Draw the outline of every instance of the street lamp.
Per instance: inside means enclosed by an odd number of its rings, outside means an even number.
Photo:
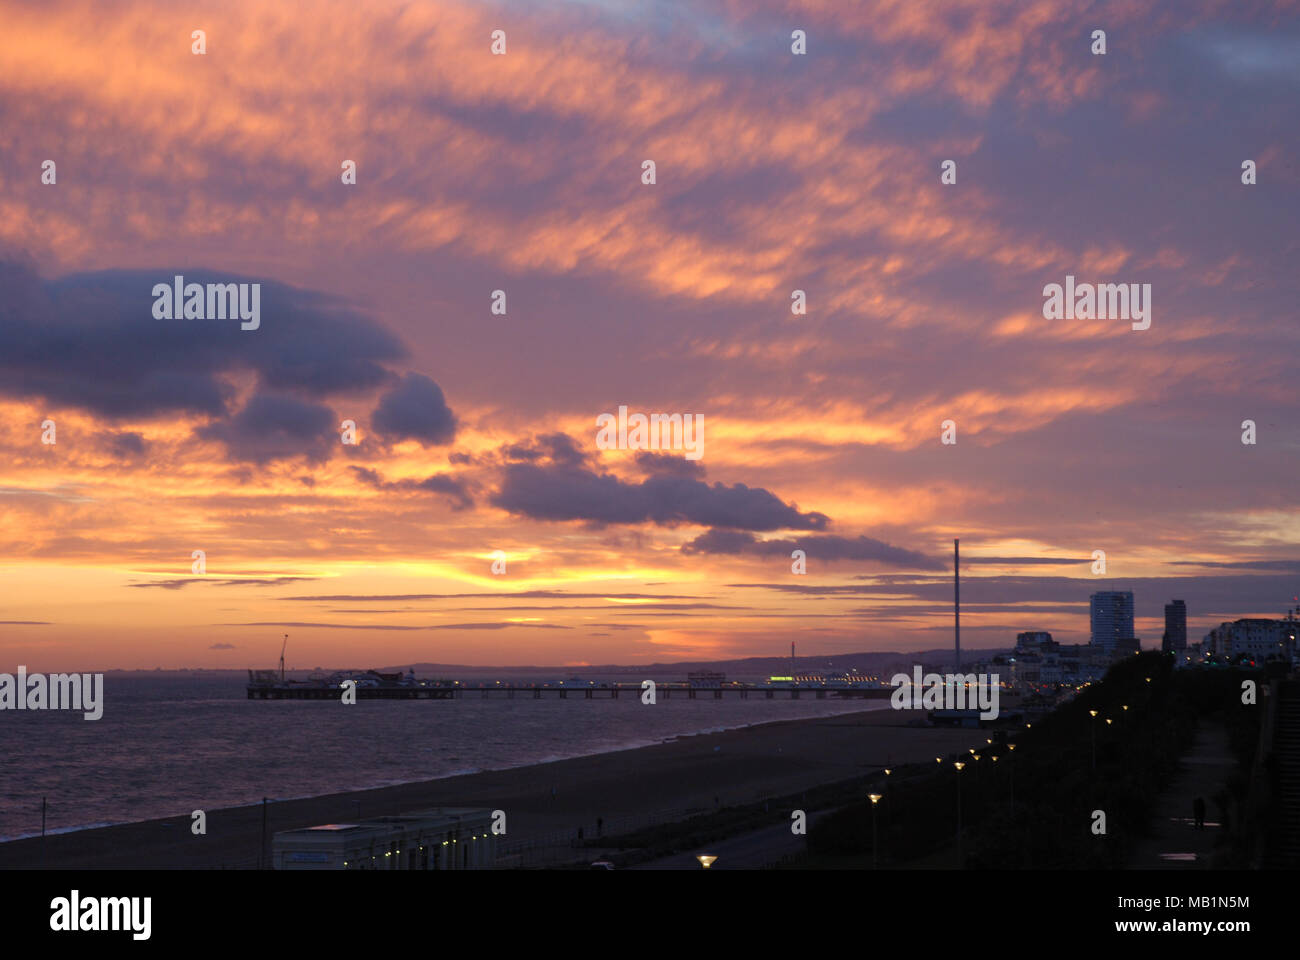
[[[1014,815],[1014,751],[1016,747],[1016,743],[1008,743],[1008,748],[1011,753],[1009,756],[1010,762],[1010,798],[1012,814]]]
[[[892,773],[892,768],[883,768],[887,778],[883,792],[887,798],[889,791],[888,785],[889,781],[888,779]],[[889,808],[887,808],[886,812],[887,830],[889,827]]]
[[[1095,744],[1095,719],[1098,713],[1097,709],[1090,709],[1089,713],[1093,721],[1090,725],[1091,737],[1092,761],[1092,768],[1095,772],[1096,763]]]
[[[957,773],[957,848],[958,868],[961,869],[964,863],[962,852],[962,831],[961,808],[961,783],[960,772],[964,769],[965,763],[958,761],[954,763]]]
[[[705,870],[709,869],[711,866],[718,858],[712,855],[698,855],[696,858]]]
[[[880,794],[873,793],[868,795],[871,801],[873,837],[873,870],[878,868],[878,839],[876,813],[876,808],[879,801],[883,796]]]

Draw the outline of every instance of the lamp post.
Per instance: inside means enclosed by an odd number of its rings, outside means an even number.
[[[958,761],[954,763],[957,773],[957,850],[958,868],[961,869],[964,864],[964,859],[962,855],[962,829],[961,806],[961,782],[960,773],[966,765],[962,762]]]
[[[1095,739],[1095,719],[1099,713],[1096,709],[1092,709],[1088,711],[1093,721],[1090,724],[1092,756],[1092,768],[1095,772],[1096,762]]]
[[[884,772],[886,776],[886,780],[883,790],[884,797],[887,798],[891,792],[889,786],[889,779],[892,774],[892,768],[884,768]],[[888,831],[890,827],[890,808],[887,807],[885,816],[886,818],[886,827]]]
[[[1010,802],[1012,815],[1014,816],[1015,809],[1014,798],[1014,751],[1016,747],[1016,743],[1008,743],[1008,750],[1012,752],[1009,754],[1010,774]]]
[[[882,796],[881,794],[871,793],[869,797],[871,801],[872,816],[873,852],[873,870],[878,868],[878,839],[876,809],[878,803]]]

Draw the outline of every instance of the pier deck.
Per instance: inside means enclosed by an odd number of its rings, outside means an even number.
[[[511,685],[494,683],[487,685],[444,685],[373,687],[358,686],[355,691],[357,699],[427,699],[452,700],[472,697],[484,699],[548,698],[565,699],[617,699],[621,697],[639,697],[643,691],[640,683],[623,683],[588,685]],[[767,699],[833,698],[877,699],[890,697],[893,689],[867,686],[849,687],[811,684],[776,686],[757,684],[731,683],[716,687],[692,686],[686,683],[656,682],[655,690],[657,698],[722,699],[727,696],[752,697]],[[341,698],[343,688],[320,684],[249,684],[247,688],[248,699],[269,700],[332,700]]]

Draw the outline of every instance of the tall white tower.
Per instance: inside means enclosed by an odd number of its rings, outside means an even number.
[[[957,674],[961,672],[960,640],[960,599],[959,576],[959,539],[954,538],[954,592],[955,666]]]

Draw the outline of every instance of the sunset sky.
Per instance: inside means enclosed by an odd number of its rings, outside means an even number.
[[[384,3],[5,2],[0,14],[0,670],[273,666],[287,631],[291,666],[628,663],[766,655],[926,649],[951,644],[951,539],[963,541],[963,646],[1008,646],[1026,628],[1086,642],[1088,595],[1097,589],[1133,589],[1144,642],[1159,646],[1164,602],[1185,599],[1192,642],[1225,618],[1281,615],[1299,592],[1300,4],[700,0]],[[261,282],[261,322],[154,319],[152,287],[179,274],[194,282]],[[704,457],[596,448],[596,417],[630,411],[704,415]],[[1152,284],[1151,329],[1120,320],[1043,320],[1044,285],[1078,281]],[[357,422],[360,443],[341,443],[342,420]],[[1092,30],[1106,30],[1107,54],[1090,53]],[[793,30],[807,31],[807,55],[791,54]],[[794,289],[807,291],[807,315],[791,314]],[[1242,161],[1256,161],[1258,184],[1242,185]],[[959,442],[941,445],[940,423],[952,419]],[[793,549],[807,552],[807,574],[791,573]],[[341,183],[342,161],[357,162],[357,184]],[[192,574],[192,551],[206,551],[207,575]],[[505,317],[489,310],[496,289],[508,294]],[[946,159],[957,162],[956,185],[939,182]],[[1244,419],[1256,421],[1258,443],[1241,443]],[[1107,553],[1106,576],[1090,572],[1096,549]],[[43,161],[56,161],[57,183],[41,183]],[[57,443],[42,444],[43,420],[55,420]]]

